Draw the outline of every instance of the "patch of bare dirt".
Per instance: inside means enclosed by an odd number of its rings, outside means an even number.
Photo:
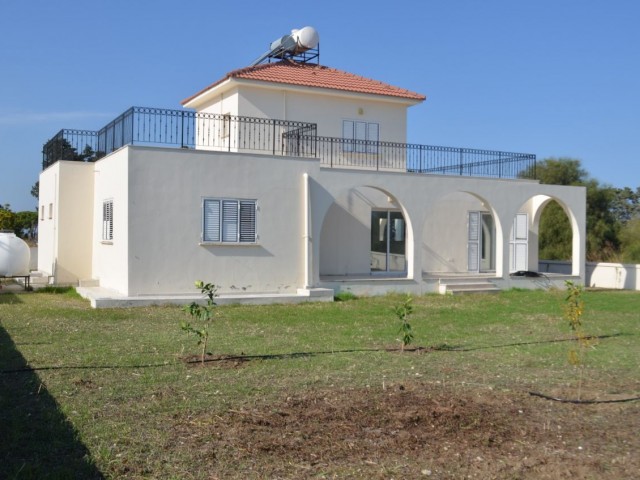
[[[636,478],[640,469],[640,442],[637,435],[640,424],[640,402],[620,404],[584,405],[561,404],[530,396],[524,392],[446,390],[425,384],[405,384],[375,389],[314,391],[284,398],[278,403],[231,409],[224,414],[176,418],[171,443],[165,448],[189,450],[214,478],[408,478],[551,479]]]

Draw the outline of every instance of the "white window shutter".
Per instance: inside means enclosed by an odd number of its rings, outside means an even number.
[[[375,123],[368,124],[367,139],[369,143],[368,146],[367,153],[377,154],[377,143],[379,140],[379,124]]]
[[[204,212],[203,241],[216,242],[221,241],[220,217],[221,218],[220,200],[205,200],[203,206]]]
[[[514,233],[514,240],[527,240],[528,236],[528,215],[525,213],[520,213],[516,215],[513,229]]]
[[[510,272],[520,271],[524,271],[528,270],[528,213],[518,213],[514,218],[511,231],[510,247],[509,251],[510,255],[510,260],[509,264],[510,268]]]
[[[222,242],[238,242],[238,202],[235,200],[223,200],[222,225]]]
[[[481,216],[479,212],[475,211],[469,211],[468,216],[468,272],[478,272],[480,267],[480,253],[479,249],[480,245],[480,224]]]
[[[349,152],[353,151],[354,129],[354,121],[344,120],[343,123],[343,137],[344,141],[343,146],[343,151]]]
[[[113,240],[113,203],[112,199],[107,201],[103,202],[103,221],[102,236],[102,240]]]
[[[248,242],[252,243],[256,241],[256,203],[253,201],[240,201],[239,236],[239,242]]]
[[[356,152],[365,152],[365,143],[367,139],[367,123],[363,122],[355,122],[355,128],[354,132],[356,143]]]

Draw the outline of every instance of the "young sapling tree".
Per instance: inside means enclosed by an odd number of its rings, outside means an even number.
[[[412,342],[414,337],[411,325],[408,321],[408,317],[413,313],[412,296],[407,295],[403,303],[394,307],[393,310],[398,319],[401,323],[399,331],[402,335],[401,342],[401,351]]]
[[[586,334],[583,329],[582,316],[584,312],[583,287],[571,281],[567,280],[565,284],[567,288],[567,294],[565,298],[564,311],[564,317],[567,321],[573,333],[576,342],[575,346],[571,347],[568,353],[568,359],[570,364],[580,368],[580,372],[578,384],[578,399],[580,399],[585,364],[584,360],[587,350],[595,344],[595,339],[591,336]]]
[[[214,307],[217,305],[214,299],[217,295],[217,288],[213,283],[208,283],[198,280],[194,285],[207,297],[206,305],[201,305],[196,302],[191,303],[182,309],[191,316],[192,320],[198,322],[198,327],[194,327],[190,322],[185,321],[181,321],[180,325],[181,329],[189,334],[194,334],[199,338],[197,343],[201,348],[201,363],[204,364],[209,336],[208,327],[214,316]]]

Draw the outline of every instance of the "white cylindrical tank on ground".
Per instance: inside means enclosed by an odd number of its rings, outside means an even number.
[[[29,245],[12,232],[4,232],[0,231],[0,277],[24,276],[29,275],[30,252]]]

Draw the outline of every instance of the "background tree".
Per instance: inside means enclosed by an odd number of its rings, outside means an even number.
[[[0,230],[9,230],[13,231],[15,227],[15,213],[11,211],[9,203],[4,205],[4,206],[0,205]]]
[[[626,263],[631,263],[640,264],[640,216],[639,216],[628,221],[622,228],[620,232],[621,252],[622,261]]]
[[[32,187],[30,192],[33,197],[37,199],[39,199],[39,181],[40,180],[36,181]]]
[[[38,221],[38,213],[35,211],[21,211],[15,213],[14,232],[15,230],[16,235],[22,238],[30,240],[34,240],[36,236]]]
[[[611,261],[618,258],[620,246],[618,235],[621,225],[616,215],[616,208],[620,211],[626,211],[622,195],[613,187],[601,186],[597,180],[590,178],[588,172],[582,168],[580,160],[568,158],[547,158],[537,164],[536,175],[541,183],[561,185],[585,186],[587,190],[587,251],[586,256],[588,261]],[[547,205],[541,215],[539,231],[539,255],[541,259],[554,260],[566,260],[571,258],[571,244],[572,232],[568,217],[562,208],[554,201]],[[522,175],[526,178],[528,172]]]

